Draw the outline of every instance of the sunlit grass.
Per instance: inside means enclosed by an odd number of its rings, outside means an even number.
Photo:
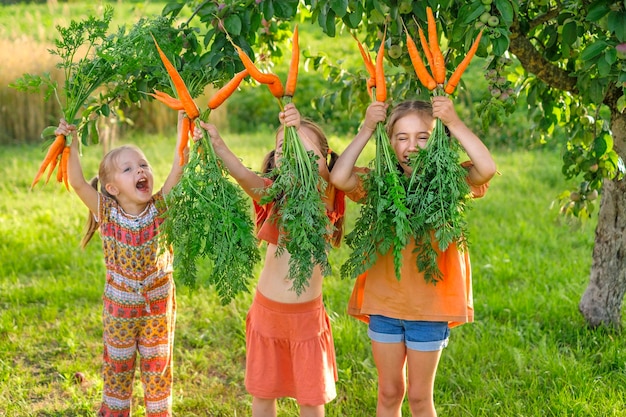
[[[543,151],[502,153],[494,152],[501,176],[495,177],[485,199],[475,201],[469,214],[476,322],[452,330],[450,345],[443,354],[436,382],[436,405],[441,416],[570,416],[619,416],[625,406],[626,355],[620,335],[588,330],[576,307],[588,280],[595,220],[577,229],[565,225],[551,202],[567,184],[559,176],[559,155]],[[29,184],[43,155],[40,146],[0,146],[0,281],[0,416],[93,416],[100,399],[101,308],[104,268],[98,238],[83,251],[78,247],[87,211],[76,197],[55,181],[30,191]],[[243,386],[245,355],[245,316],[253,294],[245,292],[224,307],[211,287],[193,291],[179,285],[175,356],[175,415],[249,416],[251,400]],[[344,313],[353,282],[339,278],[338,268],[348,255],[346,246],[331,252],[333,274],[326,278],[324,299],[332,322],[339,368],[338,398],[327,406],[327,416],[373,415],[376,404],[376,374],[364,325]],[[124,139],[142,147],[154,167],[157,185],[163,181],[174,159],[173,133],[164,136],[132,135]],[[224,134],[224,139],[247,165],[257,170],[266,152],[274,145],[273,130],[250,135]],[[86,176],[95,175],[101,154],[100,148],[86,148],[82,159]],[[297,416],[297,407],[292,400],[282,400],[280,406],[286,416]],[[141,388],[137,381],[134,399],[139,416],[143,415]],[[330,137],[331,147],[342,151],[350,138]],[[355,221],[359,207],[348,205],[348,226]],[[77,371],[87,376],[82,384],[73,379]],[[369,145],[362,163],[368,162],[373,150]]]

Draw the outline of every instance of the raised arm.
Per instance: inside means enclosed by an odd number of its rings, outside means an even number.
[[[207,132],[217,155],[222,161],[232,177],[236,180],[245,192],[257,202],[263,195],[258,191],[266,187],[263,178],[245,166],[237,156],[230,150],[221,137],[218,130],[214,125],[201,121],[200,124],[201,129],[194,130],[194,140],[199,140],[202,136],[204,131]]]
[[[166,196],[179,181],[182,175],[184,166],[180,164],[180,159],[178,153],[174,151],[174,158],[172,166],[170,172],[167,177],[163,185],[162,190],[163,194]],[[185,112],[179,110],[178,114],[177,133],[177,138],[175,150],[176,148],[177,150],[181,140],[187,140],[187,138],[182,138],[182,125]],[[185,163],[187,162],[189,149],[186,146],[185,155]]]
[[[76,130],[76,126],[68,123],[62,119],[55,133],[64,135],[71,138],[71,146],[68,164],[68,177],[69,183],[81,200],[94,215],[98,216],[98,191],[90,185],[90,183],[85,179],[80,161],[79,148],[79,142]]]
[[[463,122],[459,117],[454,108],[452,101],[447,96],[436,96],[432,98],[433,112],[433,116],[440,118],[443,123],[447,126],[452,136],[456,138],[460,143],[469,157],[473,164],[468,173],[469,181],[474,185],[481,185],[489,181],[496,174],[496,165],[488,149],[476,134],[473,133]]]
[[[370,104],[366,111],[365,119],[357,134],[352,141],[337,160],[330,174],[330,181],[339,189],[345,191],[351,191],[358,185],[358,179],[353,171],[353,169],[362,151],[376,129],[377,123],[386,121],[387,103],[377,101]]]

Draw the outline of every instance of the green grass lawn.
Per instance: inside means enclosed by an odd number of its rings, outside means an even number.
[[[559,154],[545,151],[494,152],[501,175],[494,178],[486,198],[476,201],[469,214],[476,322],[453,329],[449,347],[444,350],[436,382],[436,406],[441,416],[625,416],[626,352],[622,336],[588,329],[576,308],[589,276],[595,219],[576,229],[564,223],[551,201],[567,184],[561,179]],[[101,301],[105,273],[97,237],[84,252],[78,247],[87,210],[76,197],[54,182],[29,192],[29,185],[43,154],[39,146],[0,146],[0,416],[93,416],[100,400]],[[245,350],[244,321],[252,294],[242,294],[225,307],[210,287],[192,292],[179,285],[175,356],[175,386],[174,409],[176,416],[249,416],[251,399],[243,387]],[[353,282],[339,278],[337,270],[347,255],[346,246],[331,253],[334,272],[326,281],[325,300],[333,325],[339,369],[338,398],[326,407],[326,416],[374,415],[376,402],[376,375],[364,326],[344,313]],[[128,138],[142,147],[156,170],[156,184],[162,183],[172,161],[174,138],[149,137]],[[248,166],[257,168],[273,141],[271,131],[250,136],[223,135]],[[85,149],[83,160],[86,176],[94,175],[100,156],[100,149]],[[280,416],[297,416],[297,408],[291,399],[280,403]],[[135,393],[136,416],[143,415],[139,382]],[[330,146],[341,151],[347,144],[347,139],[332,137]],[[359,210],[350,203],[348,227],[353,224]],[[85,374],[86,380],[79,384],[73,376],[77,371]]]

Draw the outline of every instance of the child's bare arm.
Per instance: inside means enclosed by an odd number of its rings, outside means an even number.
[[[162,188],[163,195],[167,195],[172,189],[179,181],[182,175],[184,166],[180,162],[180,158],[177,152],[174,152],[174,158],[172,166],[170,172],[167,177]],[[175,149],[178,149],[181,140],[188,140],[188,138],[182,138],[182,125],[184,114],[183,110],[178,112],[177,136],[176,147]],[[185,159],[184,163],[188,162],[187,161],[188,155],[188,147],[186,147],[185,155]]]
[[[76,126],[70,124],[62,119],[55,133],[64,135],[71,138],[71,147],[68,165],[68,177],[69,183],[81,200],[94,215],[98,216],[98,194],[97,190],[93,188],[85,178],[80,161],[78,137],[77,138]]]
[[[361,153],[374,132],[378,122],[383,122],[386,118],[387,104],[377,101],[370,104],[367,109],[365,119],[359,131],[352,141],[337,160],[330,174],[330,181],[339,189],[345,191],[353,190],[358,185],[358,179],[354,173],[353,169]]]
[[[450,132],[460,143],[469,157],[473,164],[468,173],[469,181],[475,185],[481,185],[489,181],[496,174],[496,165],[488,149],[476,134],[473,133],[462,121],[454,109],[453,103],[448,97],[442,96],[433,97],[433,116],[440,118],[443,123],[447,126]]]
[[[222,161],[232,177],[237,181],[245,192],[257,202],[263,195],[258,191],[266,187],[263,179],[257,174],[245,166],[240,159],[230,150],[221,137],[218,130],[214,125],[200,121],[200,125],[201,129],[194,130],[194,140],[200,140],[205,130],[207,132],[217,155]]]

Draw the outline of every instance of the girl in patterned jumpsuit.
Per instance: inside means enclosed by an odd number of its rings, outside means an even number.
[[[98,227],[101,235],[106,269],[106,279],[104,291],[103,328],[104,349],[102,375],[103,379],[103,398],[98,416],[123,417],[130,416],[132,391],[136,358],[139,353],[141,378],[145,395],[146,417],[171,417],[172,401],[172,359],[176,305],[174,281],[172,275],[172,251],[159,246],[158,232],[166,207],[164,198],[178,181],[184,169],[175,155],[172,168],[162,188],[153,195],[153,173],[145,156],[137,147],[126,145],[116,148],[106,154],[100,164],[98,176],[90,183],[86,181],[81,168],[76,127],[62,119],[56,133],[72,137],[71,150],[68,171],[70,185],[89,210],[88,229],[81,244],[84,248]],[[179,113],[179,129],[182,117]]]

